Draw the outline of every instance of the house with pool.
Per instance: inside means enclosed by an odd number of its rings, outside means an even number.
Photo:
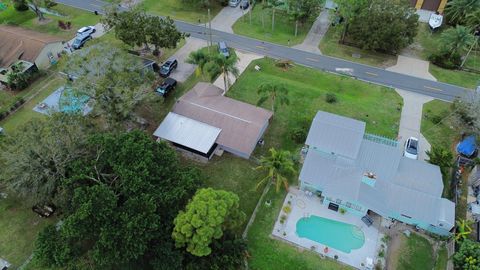
[[[366,223],[375,215],[379,216],[392,221],[399,221],[438,235],[446,236],[450,235],[455,223],[455,204],[451,201],[441,197],[443,190],[442,176],[439,167],[419,160],[410,159],[403,156],[401,147],[396,141],[365,133],[366,123],[361,121],[325,112],[319,111],[314,118],[306,140],[305,157],[299,178],[301,190],[315,194],[321,199],[322,204],[332,211],[347,212],[357,216]]]

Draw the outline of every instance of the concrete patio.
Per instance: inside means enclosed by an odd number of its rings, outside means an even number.
[[[272,235],[278,238],[297,246],[319,253],[322,257],[325,256],[336,259],[340,262],[354,267],[358,269],[365,269],[366,258],[372,258],[375,264],[377,261],[379,252],[382,248],[382,244],[385,245],[381,240],[383,236],[375,226],[367,227],[359,216],[349,213],[342,214],[328,209],[327,206],[322,204],[319,197],[315,195],[307,195],[302,191],[291,187],[285,199],[283,206],[290,205],[291,211],[282,225],[279,218],[286,213],[282,209],[273,228]],[[325,252],[325,245],[306,238],[299,237],[296,231],[297,222],[302,218],[311,216],[313,215],[357,226],[364,233],[365,239],[363,246],[348,253],[337,250],[330,246],[328,248],[328,252]]]

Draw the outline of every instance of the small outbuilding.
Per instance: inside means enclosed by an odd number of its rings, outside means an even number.
[[[230,98],[223,96],[223,90],[209,83],[198,83],[194,88],[178,99],[172,111],[163,121],[153,135],[160,139],[170,141],[174,146],[205,158],[211,159],[212,153],[220,155],[225,151],[244,158],[249,158],[266,130],[273,113],[267,110]]]

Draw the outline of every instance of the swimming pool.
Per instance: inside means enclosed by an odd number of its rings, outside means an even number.
[[[349,254],[352,250],[361,248],[365,242],[365,236],[363,232],[359,227],[349,224],[313,215],[307,218],[301,218],[296,225],[296,231],[298,236],[302,238],[306,238],[324,245]]]
[[[65,87],[59,99],[59,111],[61,112],[68,113],[72,113],[83,112],[85,106],[89,99],[89,97],[85,95],[77,94],[70,88]]]

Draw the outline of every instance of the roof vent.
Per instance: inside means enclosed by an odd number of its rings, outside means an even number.
[[[371,179],[376,179],[376,175],[372,172],[367,172],[363,175]]]

